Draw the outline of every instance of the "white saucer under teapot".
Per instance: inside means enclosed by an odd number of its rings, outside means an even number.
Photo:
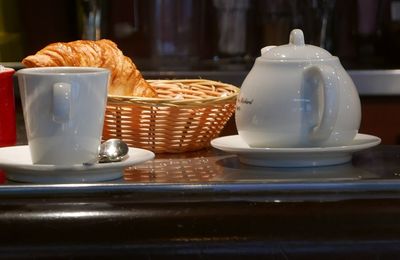
[[[261,49],[261,56],[257,58],[253,67],[242,84],[238,98],[235,117],[239,135],[250,147],[293,147],[338,146],[351,143],[358,132],[361,119],[361,109],[359,96],[356,87],[337,57],[333,56],[327,51],[319,47],[305,44],[303,33],[300,29],[295,29],[290,33],[289,44],[280,46],[269,46]]]

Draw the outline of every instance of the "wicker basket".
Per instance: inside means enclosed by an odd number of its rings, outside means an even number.
[[[109,96],[106,111],[103,132],[103,139],[119,138],[125,141],[129,146],[147,149],[157,153],[175,153],[198,150],[209,146],[212,139],[218,136],[223,127],[234,112],[236,99],[239,90],[236,86],[214,81],[201,79],[185,80],[151,80],[147,81],[157,90],[158,98],[153,98]]]

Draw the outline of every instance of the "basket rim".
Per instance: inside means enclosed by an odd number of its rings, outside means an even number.
[[[225,83],[218,81],[202,79],[175,79],[171,80],[165,79],[159,80],[147,80],[147,82],[152,83],[163,83],[161,82],[170,83],[205,83],[209,84],[222,86],[232,91],[232,92],[225,96],[200,98],[186,99],[163,98],[157,97],[141,97],[131,96],[109,95],[107,99],[108,103],[113,105],[122,104],[133,104],[150,105],[154,105],[161,106],[159,105],[170,106],[185,106],[207,104],[224,103],[232,100],[236,100],[236,98],[239,93],[240,89],[232,84]]]

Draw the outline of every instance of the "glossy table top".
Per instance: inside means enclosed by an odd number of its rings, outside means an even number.
[[[134,257],[138,259],[166,258],[201,259],[232,259],[236,257],[286,259],[293,257],[304,257],[308,259],[325,259],[329,256],[344,257],[380,257],[384,259],[400,256],[400,146],[379,146],[356,153],[350,163],[333,166],[306,168],[270,168],[242,165],[236,156],[211,149],[190,153],[157,155],[155,159],[126,169],[124,179],[101,183],[69,184],[29,184],[6,182],[0,188],[0,254],[9,257],[30,257],[34,256],[51,257]]]
[[[114,191],[134,190],[143,191],[167,192],[178,191],[183,192],[187,190],[203,194],[221,192],[232,193],[244,191],[249,192],[264,192],[269,194],[286,192],[306,193],[313,193],[317,192],[325,193],[329,200],[333,190],[335,196],[341,196],[352,191],[354,196],[366,195],[371,196],[370,191],[384,191],[389,193],[400,188],[400,146],[389,146],[379,145],[379,146],[355,153],[351,162],[337,165],[316,167],[261,167],[242,164],[237,155],[227,153],[211,148],[193,152],[178,154],[157,154],[155,159],[125,169],[123,178],[107,182],[87,183],[51,184],[40,184],[20,183],[6,180],[0,187],[0,195],[17,194],[22,195],[26,190],[32,193],[58,192],[79,193],[83,191],[95,192],[103,190]]]

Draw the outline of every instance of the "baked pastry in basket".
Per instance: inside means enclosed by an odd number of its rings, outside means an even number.
[[[130,58],[125,56],[115,43],[106,39],[96,41],[84,40],[79,40],[65,43],[59,42],[50,44],[35,54],[28,56],[22,60],[22,64],[28,67],[72,66],[84,66],[108,68],[111,72],[109,94],[114,95],[128,96],[155,97],[157,94],[155,89],[149,84],[146,81]]]

